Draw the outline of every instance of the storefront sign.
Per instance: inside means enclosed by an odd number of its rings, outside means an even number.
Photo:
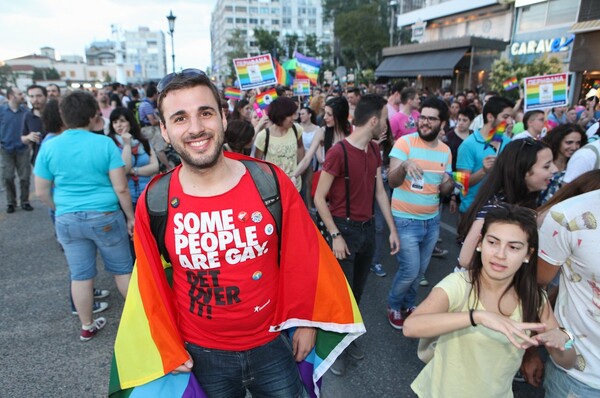
[[[419,20],[411,26],[412,32],[412,41],[416,42],[421,43],[424,37],[426,27],[427,23],[420,20]]]
[[[538,54],[563,52],[569,50],[574,40],[574,34],[569,36],[561,37],[550,39],[546,39],[523,41],[517,41],[512,43],[510,49],[512,56]]]
[[[545,109],[568,105],[568,96],[567,89],[568,77],[566,73],[560,74],[530,77],[524,79],[525,112],[533,110]]]

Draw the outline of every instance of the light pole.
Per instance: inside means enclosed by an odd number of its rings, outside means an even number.
[[[177,17],[173,15],[172,10],[171,10],[169,15],[166,17],[168,21],[169,26],[169,30],[171,38],[172,52],[172,61],[173,73],[175,73],[175,63],[174,42],[174,37],[173,32],[174,34],[174,27],[176,18]]]
[[[395,21],[395,16],[396,6],[398,5],[398,1],[396,0],[390,0],[388,4],[390,9],[391,9],[391,17],[389,34],[390,36],[389,46],[392,47],[394,44]]]

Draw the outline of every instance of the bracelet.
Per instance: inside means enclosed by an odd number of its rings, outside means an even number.
[[[566,329],[563,327],[558,327],[558,329],[569,337],[569,341],[568,339],[564,346],[564,349],[567,350],[571,349],[573,346],[574,340],[575,340],[573,335]]]
[[[475,322],[473,312],[474,314],[474,309],[470,309],[469,312],[469,316],[471,324],[474,328],[475,327],[478,325]]]
[[[341,235],[341,234],[338,230],[338,232],[331,233],[330,235],[332,239],[334,239]]]

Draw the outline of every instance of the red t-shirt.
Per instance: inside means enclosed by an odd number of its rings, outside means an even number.
[[[345,139],[343,142],[347,151],[349,172],[350,218],[354,221],[367,221],[373,217],[373,191],[375,187],[375,181],[377,168],[381,167],[381,156],[378,146],[372,142],[369,143],[367,152],[352,145]],[[346,197],[344,152],[339,141],[327,153],[322,169],[335,177],[328,194],[330,212],[333,216],[346,218]]]
[[[235,351],[243,351],[263,345],[278,336],[268,331],[272,323],[277,297],[278,273],[278,240],[275,222],[262,200],[249,172],[245,174],[234,188],[223,194],[210,197],[198,197],[185,194],[179,184],[179,167],[172,176],[169,194],[169,212],[165,235],[165,242],[173,267],[173,286],[178,314],[179,328],[185,341],[208,348]]]

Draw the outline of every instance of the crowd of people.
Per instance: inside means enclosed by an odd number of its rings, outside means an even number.
[[[19,209],[31,212],[30,191],[32,170],[36,194],[49,209],[57,239],[69,264],[71,310],[81,321],[80,340],[87,341],[106,325],[106,318],[93,316],[107,309],[107,290],[94,287],[97,251],[122,296],[126,298],[136,257],[149,248],[132,238],[151,213],[147,188],[170,174],[165,237],[152,239],[157,254],[170,259],[173,270],[173,298],[167,300],[190,358],[167,371],[192,372],[209,396],[235,396],[246,390],[259,395],[302,396],[303,387],[292,362],[305,360],[329,320],[335,332],[360,331],[362,323],[311,317],[304,310],[305,303],[291,303],[281,288],[312,290],[317,284],[289,259],[287,233],[307,238],[296,257],[307,257],[307,275],[323,271],[323,256],[310,260],[322,237],[328,243],[333,262],[332,278],[346,279],[358,306],[369,274],[386,277],[382,259],[386,247],[397,262],[387,301],[387,322],[408,337],[420,338],[428,353],[425,367],[411,386],[418,396],[510,396],[513,379],[518,372],[529,384],[544,385],[548,397],[593,396],[600,393],[600,327],[600,270],[593,257],[600,240],[596,222],[600,216],[600,92],[591,89],[577,106],[524,111],[522,97],[516,103],[499,93],[453,92],[449,89],[424,90],[402,81],[383,88],[317,86],[308,97],[297,97],[289,87],[276,86],[278,96],[263,110],[256,103],[257,90],[247,90],[239,100],[227,100],[200,70],[188,69],[141,88],[116,84],[92,92],[76,90],[61,94],[59,86],[29,86],[25,93],[13,86],[6,90],[7,103],[0,106],[1,160],[8,215]],[[418,286],[427,286],[426,272],[432,256],[444,257],[448,253],[439,237],[441,212],[445,205],[457,218],[457,242],[461,248],[454,272],[442,280],[422,303],[417,303]],[[214,351],[262,355],[256,381],[246,384],[241,374],[248,363],[228,357],[229,377],[206,371],[223,367]],[[324,361],[334,375],[344,376],[347,362],[365,358],[356,334]],[[261,184],[243,161],[278,166],[271,169],[279,194],[262,201]],[[295,326],[293,337],[274,332]],[[335,295],[326,302],[335,307],[342,301]],[[268,206],[281,200],[279,213]],[[244,314],[251,306],[261,316]]]

